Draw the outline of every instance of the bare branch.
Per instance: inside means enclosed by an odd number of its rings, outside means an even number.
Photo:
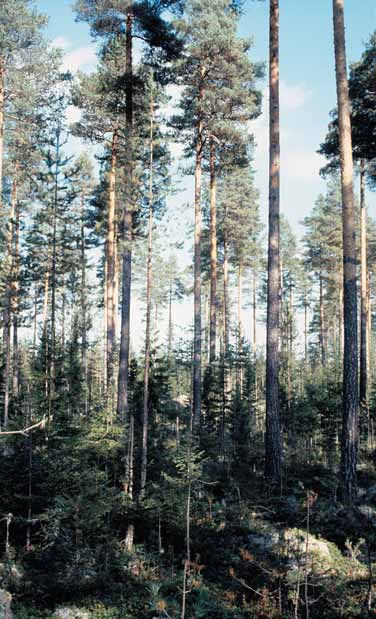
[[[28,427],[21,430],[5,431],[1,431],[0,433],[0,437],[2,436],[17,435],[22,435],[26,436],[28,432],[29,432],[39,427],[43,429],[46,425],[47,421],[47,419],[45,416],[41,421],[33,425]]]

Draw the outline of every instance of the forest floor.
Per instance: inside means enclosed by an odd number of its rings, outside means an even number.
[[[210,497],[196,501],[191,515],[190,548],[190,562],[184,563],[185,532],[179,521],[162,523],[163,545],[159,553],[150,541],[151,522],[144,513],[143,521],[135,522],[136,542],[134,553],[124,556],[124,569],[122,575],[113,571],[108,579],[96,578],[96,583],[71,596],[60,593],[56,599],[38,599],[36,604],[31,592],[13,590],[15,619],[126,619],[182,618],[184,568],[186,564],[186,619],[201,618],[307,618],[315,619],[375,617],[373,598],[376,560],[376,479],[371,457],[363,458],[359,476],[359,500],[357,505],[349,510],[336,499],[337,475],[321,465],[312,466],[294,463],[286,473],[283,492],[266,495],[261,476],[255,474],[223,489],[216,487]],[[141,542],[146,533],[149,541],[146,545]]]

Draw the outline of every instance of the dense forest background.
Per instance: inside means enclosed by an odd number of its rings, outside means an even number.
[[[233,0],[75,0],[73,18],[88,25],[97,47],[98,62],[93,72],[67,72],[62,51],[46,37],[47,19],[30,0],[2,0],[0,7],[0,455],[0,619],[200,619],[323,619],[375,617],[376,515],[376,396],[375,367],[376,224],[366,206],[376,187],[376,34],[371,29],[361,57],[346,70],[344,0],[333,0],[333,46],[337,108],[328,111],[328,133],[317,137],[317,148],[326,161],[320,173],[326,185],[302,223],[303,234],[299,238],[280,205],[280,140],[279,1],[269,0],[269,59],[256,59],[251,41],[238,35],[243,3]],[[262,111],[264,78],[268,78],[269,129],[264,128],[269,147],[268,223],[265,227],[256,180],[254,123]],[[188,211],[194,215],[192,227],[180,226]],[[183,153],[181,166],[176,164],[176,151]]]

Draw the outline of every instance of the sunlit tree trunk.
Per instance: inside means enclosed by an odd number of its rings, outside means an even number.
[[[351,126],[346,60],[344,13],[344,0],[333,0],[333,17],[335,60],[339,127],[339,133],[343,219],[343,253],[344,275],[344,352],[343,375],[343,415],[341,449],[341,480],[343,500],[347,503],[353,503],[357,493],[357,460],[358,438],[358,337],[357,314],[356,254],[354,201],[353,186],[353,164]]]

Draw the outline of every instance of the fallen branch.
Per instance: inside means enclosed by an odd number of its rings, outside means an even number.
[[[2,436],[17,435],[22,435],[27,436],[27,433],[37,428],[43,428],[45,427],[47,422],[47,418],[45,416],[41,421],[33,425],[28,427],[21,430],[5,431],[1,431],[0,433],[0,437]]]

